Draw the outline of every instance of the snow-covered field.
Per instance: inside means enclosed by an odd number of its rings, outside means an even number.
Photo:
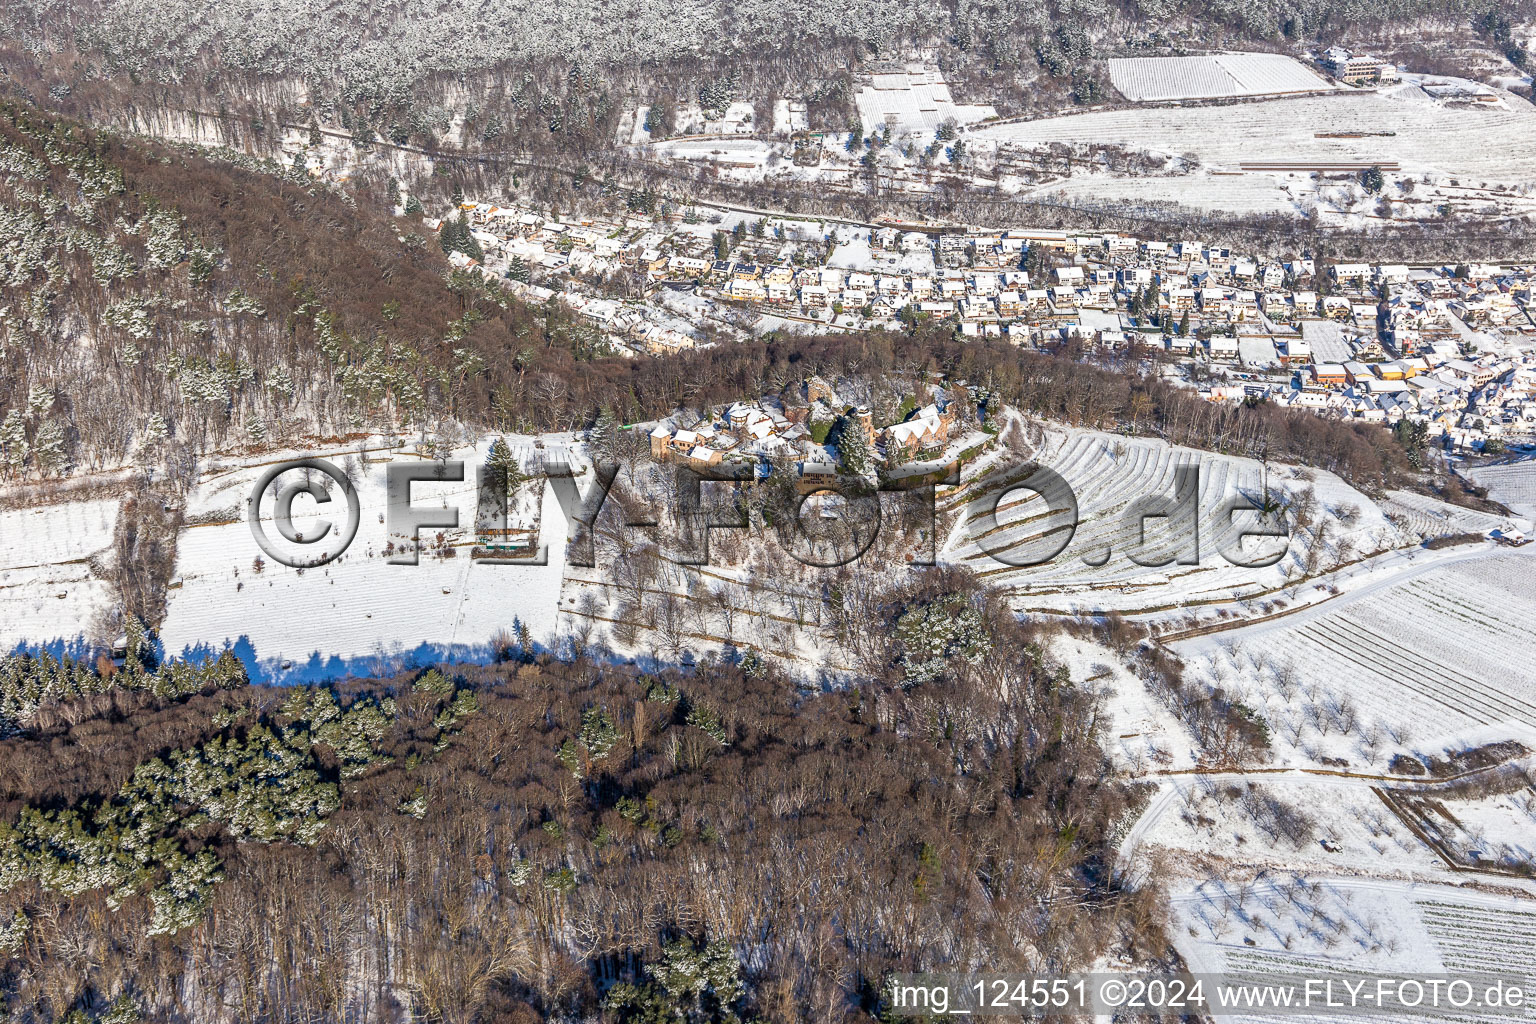
[[[1501,738],[1528,738],[1536,725],[1536,577],[1530,548],[1491,554],[1477,548],[1395,584],[1373,586],[1289,617],[1174,644],[1191,674],[1231,688],[1269,721],[1279,763],[1315,763],[1325,755],[1381,770],[1396,752],[1439,754],[1461,731],[1491,725]]]
[[[93,621],[99,613],[109,610],[114,598],[108,581],[95,577],[90,563],[93,557],[109,555],[119,508],[117,499],[84,501],[0,512],[0,654],[23,644],[34,647],[91,636]]]
[[[1280,54],[1254,53],[1225,54],[1179,57],[1146,57],[1111,59],[1108,63],[1112,83],[1126,98],[1136,101],[1150,101],[1270,95],[1334,89],[1334,85],[1293,58]]]
[[[1480,486],[1487,487],[1489,492],[1488,496],[1521,515],[1536,519],[1536,461],[1527,459],[1522,461],[1479,467],[1470,471],[1468,475]]]
[[[1355,92],[1206,107],[1111,110],[976,128],[965,136],[972,142],[999,141],[1035,146],[1051,143],[1113,142],[1134,149],[1196,154],[1203,163],[1236,169],[1243,163],[1286,162],[1399,162],[1407,171],[1466,175],[1476,180],[1523,182],[1536,178],[1536,112],[1478,107],[1450,107],[1397,100],[1377,93]],[[1395,132],[1359,138],[1318,138],[1319,133]]]
[[[1321,95],[1278,97],[1217,106],[1132,108],[1081,113],[1013,123],[974,126],[964,135],[973,158],[985,165],[989,143],[1005,147],[1009,159],[1053,145],[1109,144],[1186,161],[1190,173],[1117,177],[1099,169],[1042,185],[1004,175],[1003,188],[1036,198],[1139,202],[1248,213],[1316,213],[1349,226],[1364,227],[1378,214],[1376,197],[1364,194],[1347,181],[1321,182],[1312,175],[1313,168],[1387,165],[1392,218],[1413,219],[1436,215],[1442,206],[1467,216],[1513,216],[1536,212],[1528,184],[1536,179],[1536,108],[1508,97],[1497,104],[1446,105],[1432,100],[1415,84],[1378,91],[1348,90]],[[1413,178],[1411,192],[1402,183]]]
[[[1490,894],[1450,885],[1341,876],[1276,873],[1253,881],[1185,879],[1172,893],[1173,939],[1193,971],[1253,978],[1276,974],[1312,975],[1335,971],[1432,974],[1482,972],[1525,975],[1536,956],[1536,901],[1509,894]],[[1252,1014],[1220,1018],[1235,1021],[1296,1020],[1297,1016]],[[1359,1020],[1358,1016],[1308,1015],[1307,1020]]]
[[[488,441],[474,448],[453,453],[466,462],[464,482],[426,481],[413,486],[412,504],[432,510],[459,508],[459,530],[425,529],[417,566],[387,564],[386,548],[405,539],[388,533],[385,467],[390,461],[423,462],[408,452],[376,453],[366,465],[349,453],[334,453],[331,460],[346,467],[358,490],[361,515],[357,536],[344,555],[327,565],[300,571],[265,558],[260,573],[253,568],[261,552],[244,517],[246,498],[263,466],[208,475],[189,500],[188,519],[209,521],[183,530],[178,551],[179,587],[173,587],[161,636],[166,652],[174,656],[233,645],[260,678],[279,682],[384,672],[420,661],[486,660],[493,636],[521,621],[541,646],[554,642],[567,525],[551,487],[544,487],[540,510],[541,543],[549,547],[547,566],[492,565],[470,559],[476,510],[475,469],[486,456]],[[329,504],[319,516],[307,498],[295,502],[295,529],[334,515]],[[529,439],[508,439],[525,466],[536,454],[556,458],[566,453],[553,448],[536,453]],[[451,558],[432,551],[440,531]]]
[[[1157,862],[1158,850],[1196,851],[1232,867],[1264,867],[1292,871],[1364,871],[1437,878],[1449,874],[1443,862],[1413,834],[1373,792],[1370,781],[1323,774],[1244,775],[1236,772],[1166,777],[1122,850],[1123,863],[1135,866],[1138,877]]]
[[[1519,535],[1529,529],[1529,522],[1522,517],[1514,517],[1490,513],[1450,504],[1431,497],[1413,492],[1393,491],[1388,493],[1382,506],[1387,516],[1405,528],[1426,537],[1458,533],[1483,533],[1496,532],[1503,535]]]
[[[1306,175],[1291,175],[1283,188],[1279,176],[1266,174],[1200,175],[1173,175],[1128,177],[1094,172],[1093,174],[1075,174],[1070,178],[1038,186],[1023,186],[1018,191],[1023,197],[1040,200],[1067,200],[1094,203],[1115,202],[1165,204],[1248,213],[1295,213],[1297,200],[1315,193]]]
[[[1443,854],[1459,865],[1492,872],[1527,872],[1536,866],[1536,795],[1525,774],[1510,772],[1507,783],[1493,787],[1495,791],[1486,795],[1459,794],[1457,783],[1417,790],[1401,787],[1391,795],[1399,814],[1408,818],[1438,845]]]
[[[1012,483],[1001,470],[991,483],[964,486],[947,499],[941,494],[940,509],[960,512],[944,550],[943,559],[974,569],[983,580],[1013,592],[1018,609],[1061,613],[1200,609],[1249,601],[1273,602],[1291,579],[1306,575],[1310,548],[1317,547],[1312,569],[1325,569],[1355,556],[1414,542],[1386,519],[1367,498],[1330,473],[1301,473],[1289,467],[1270,468],[1267,484],[1273,496],[1298,496],[1310,488],[1327,528],[1319,539],[1312,530],[1293,538],[1285,556],[1275,565],[1255,569],[1233,564],[1218,551],[1236,540],[1221,511],[1228,499],[1262,497],[1266,487],[1265,471],[1260,462],[1090,431],[1068,431],[1051,435],[1040,454],[1040,462],[1063,477],[1076,494],[1080,520],[1068,547],[1041,565],[1017,567],[1002,563],[994,553],[1019,561],[1043,557],[1066,532],[1064,513],[1048,511],[1044,499],[1023,490],[1004,495],[996,509],[996,526],[983,522],[981,495]],[[1138,500],[1173,495],[1179,469],[1198,469],[1199,555],[1196,564],[1173,563],[1173,551],[1150,543],[1161,533],[1158,519],[1148,520],[1148,548],[1141,548],[1142,522],[1131,508]],[[1146,563],[1161,557],[1172,564],[1151,567],[1132,560],[1133,552]],[[1244,550],[1256,552],[1254,545],[1274,542],[1248,540]]]
[[[765,170],[776,157],[777,150],[769,144],[755,139],[722,136],[703,139],[679,139],[656,143],[651,148],[654,153],[667,159],[713,164],[729,170],[732,176],[742,180],[760,180]]]
[[[1454,872],[1373,789],[1382,783],[1367,779],[1295,771],[1277,775],[1228,773],[1166,777],[1121,845],[1121,868],[1133,880],[1156,879],[1169,893],[1169,935],[1192,972],[1258,981],[1265,975],[1316,975],[1321,972],[1400,973],[1494,972],[1525,975],[1536,958],[1536,888],[1529,880]],[[1482,800],[1495,807],[1483,811],[1468,801],[1452,802],[1447,812],[1466,817],[1485,843],[1490,826],[1528,849],[1530,818],[1523,792]],[[1392,792],[1435,793],[1441,786],[1396,783]],[[1296,1018],[1241,1015],[1218,1019],[1249,1021]],[[1494,811],[1504,816],[1491,826]]]
[[[910,132],[931,139],[938,126],[947,120],[963,125],[997,115],[994,107],[983,104],[956,104],[938,69],[873,75],[872,84],[861,89],[855,99],[864,132],[870,133],[887,124],[891,126],[893,139]]]

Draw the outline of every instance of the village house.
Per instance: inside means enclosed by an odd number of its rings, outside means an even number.
[[[1349,377],[1343,365],[1328,363],[1312,365],[1311,375],[1314,382],[1323,387],[1341,388],[1349,384]]]

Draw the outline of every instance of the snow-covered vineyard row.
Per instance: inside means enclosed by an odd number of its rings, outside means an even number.
[[[1227,634],[1209,635],[1175,644],[1191,672],[1211,683],[1233,687],[1243,699],[1269,716],[1276,745],[1302,761],[1320,753],[1386,766],[1395,752],[1471,727],[1536,723],[1536,676],[1527,653],[1536,646],[1536,591],[1527,548],[1495,556],[1474,553],[1396,583],[1368,584],[1358,596],[1344,595],[1339,603]]]
[[[1488,488],[1490,497],[1524,516],[1536,517],[1536,474],[1531,474],[1528,462],[1513,462],[1508,464],[1483,466],[1472,470],[1469,474],[1477,484]]]
[[[1259,462],[1169,446],[1164,443],[1074,431],[1059,438],[1060,447],[1042,461],[1071,485],[1079,505],[1079,523],[1067,549],[1043,564],[1025,567],[1004,565],[988,552],[1019,560],[1034,559],[1055,547],[1066,534],[1066,514],[1048,512],[1045,497],[1017,490],[999,503],[995,524],[975,522],[978,510],[986,504],[972,487],[946,548],[946,558],[975,570],[990,583],[1013,591],[1018,607],[1033,611],[1141,610],[1228,602],[1277,592],[1295,578],[1361,555],[1410,542],[1369,500],[1331,474],[1273,471],[1267,476]],[[1223,514],[1228,502],[1295,498],[1309,490],[1332,529],[1320,542],[1313,534],[1295,538],[1286,556],[1270,567],[1250,568],[1230,563],[1218,550],[1237,543],[1231,520]],[[1150,564],[1186,554],[1177,544],[1159,543],[1154,520],[1142,544],[1142,524],[1132,507],[1146,495],[1173,495],[1178,471],[1199,471],[1197,564],[1139,565],[1133,555]],[[1257,552],[1252,539],[1233,550]],[[1012,481],[1003,477],[996,486],[1009,486]]]

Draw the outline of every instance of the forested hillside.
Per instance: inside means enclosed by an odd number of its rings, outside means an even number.
[[[853,108],[852,72],[861,61],[898,57],[917,48],[933,48],[953,80],[1010,113],[1105,98],[1104,56],[1151,47],[1272,47],[1383,31],[1476,38],[1476,20],[1491,11],[1513,20],[1530,11],[1530,0],[1394,0],[1389,4],[1349,0],[1103,0],[1009,4],[961,0],[873,3],[848,0],[741,5],[705,0],[659,7],[635,2],[563,4],[558,18],[541,8],[505,2],[467,6],[431,0],[404,0],[371,6],[365,18],[351,4],[266,2],[255,5],[127,0],[9,4],[0,14],[6,76],[28,96],[87,117],[177,111],[260,113],[255,130],[320,109],[365,135],[418,145],[532,152],[550,149],[592,153],[612,146],[617,125],[634,104],[668,94],[719,109],[732,100],[754,104],[761,122],[777,97],[803,97],[816,127],[842,131]]]
[[[273,690],[210,677],[203,692],[129,705],[99,697],[66,699],[5,744],[0,796],[14,825],[0,830],[0,903],[5,961],[0,988],[12,1020],[53,1021],[76,1009],[94,1021],[115,1010],[163,1021],[358,1020],[514,1021],[561,1013],[616,1021],[870,1019],[886,972],[977,965],[1024,972],[1084,966],[1109,948],[1144,961],[1165,954],[1150,896],[1119,893],[1107,876],[1107,842],[1131,795],[1109,775],[1094,700],[1046,655],[1047,640],[960,574],[939,574],[883,594],[864,681],[840,693],[807,693],[753,659],[648,677],[631,668],[539,659],[350,683],[342,692]]]
[[[493,362],[514,376],[536,357],[553,369],[590,337],[559,308],[534,313],[477,283],[451,277],[437,241],[392,218],[381,188],[348,193],[293,179],[274,168],[250,169],[123,139],[13,105],[0,108],[0,196],[4,203],[0,366],[0,444],[7,474],[46,474],[139,462],[185,465],[188,455],[229,446],[400,424],[415,425],[485,413],[483,395],[465,409],[465,386]]]

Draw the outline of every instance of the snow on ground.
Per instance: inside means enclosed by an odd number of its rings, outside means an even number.
[[[784,98],[779,98],[774,101],[772,130],[777,134],[789,134],[793,132],[807,130],[809,126],[806,105],[803,101],[794,101]]]
[[[652,148],[654,152],[669,159],[712,163],[741,172],[746,172],[746,176],[761,175],[775,149],[767,143],[750,138],[732,138],[723,136],[704,139],[680,139],[656,143]]]
[[[0,652],[8,652],[20,645],[42,647],[90,636],[96,615],[111,608],[115,597],[107,580],[95,578],[90,562],[94,556],[109,556],[119,508],[117,499],[82,501],[0,512]]]
[[[1506,536],[1515,536],[1528,532],[1531,527],[1531,522],[1523,517],[1514,517],[1479,511],[1413,492],[1391,490],[1382,504],[1387,516],[1404,527],[1425,537],[1462,533],[1495,533]]]
[[[1108,66],[1111,79],[1117,90],[1133,101],[1150,101],[1251,96],[1332,90],[1335,85],[1290,56],[1280,54],[1258,53],[1230,53],[1181,57],[1144,57],[1109,59]]]
[[[1404,877],[1449,877],[1445,864],[1405,826],[1373,791],[1371,781],[1339,776],[1293,772],[1277,775],[1226,773],[1167,777],[1121,849],[1122,860],[1139,878],[1156,872],[1164,850],[1207,857],[1212,873],[1236,874],[1257,868],[1303,871],[1362,871]]]
[[[1404,102],[1374,92],[1348,91],[1329,95],[1286,98],[1220,106],[1110,110],[974,128],[965,135],[969,143],[1005,142],[1032,148],[1053,143],[1114,143],[1134,149],[1177,154],[1193,152],[1202,163],[1234,170],[1244,163],[1285,162],[1399,162],[1408,173],[1435,173],[1489,181],[1522,182],[1536,178],[1536,112],[1471,106],[1451,107]],[[1354,138],[1319,138],[1319,133],[1395,133]]]
[[[1076,430],[1054,433],[1042,462],[1072,486],[1078,505],[1078,523],[1067,547],[1042,565],[1006,565],[999,557],[1020,561],[1039,560],[1068,536],[1065,512],[1047,510],[1045,500],[1024,489],[1001,495],[994,525],[984,519],[982,497],[1015,482],[1000,468],[990,483],[979,483],[941,497],[940,510],[959,512],[943,552],[943,559],[975,570],[984,581],[1010,590],[1020,611],[1071,614],[1103,611],[1193,613],[1229,606],[1252,615],[1303,598],[1296,580],[1359,556],[1417,541],[1386,520],[1370,500],[1332,474],[1284,467],[1266,470],[1258,461],[1171,446],[1161,441]],[[1225,519],[1222,508],[1233,499],[1260,499],[1267,486],[1274,497],[1297,498],[1311,490],[1319,516],[1313,528],[1292,538],[1283,558],[1271,567],[1238,566],[1218,552],[1235,544],[1234,530],[1252,525],[1252,512]],[[1141,547],[1142,525],[1135,503],[1173,496],[1178,472],[1198,468],[1198,560],[1192,565],[1173,561],[1190,550],[1169,548],[1163,520],[1147,519],[1147,547]],[[1242,541],[1248,561],[1254,561],[1261,541]],[[1133,554],[1145,562],[1166,561],[1161,566],[1137,564]]]
[[[868,270],[873,268],[873,254],[868,230],[854,227],[838,227],[834,232],[835,246],[827,263],[828,267],[859,270]]]
[[[645,126],[649,116],[650,106],[645,105],[639,107],[634,113],[632,122],[621,118],[618,132],[620,136],[618,140],[621,144],[640,145],[650,141],[650,134]]]
[[[424,529],[418,565],[388,565],[385,548],[405,541],[388,533],[385,466],[391,462],[420,463],[424,460],[404,451],[380,454],[363,465],[350,455],[333,455],[357,485],[361,514],[357,536],[345,554],[327,565],[300,571],[264,557],[260,573],[253,567],[261,552],[244,517],[246,496],[263,468],[254,466],[207,476],[189,500],[190,525],[180,536],[177,570],[180,586],[173,588],[160,637],[168,656],[185,656],[234,646],[257,679],[278,682],[311,681],[353,674],[380,674],[423,661],[486,660],[492,637],[522,621],[540,646],[554,641],[563,565],[566,522],[552,487],[544,487],[540,504],[541,543],[548,546],[547,566],[492,565],[470,559],[476,513],[475,470],[487,454],[488,442],[453,453],[465,462],[465,482],[427,481],[413,486],[411,503],[435,511],[458,507],[459,530]],[[295,528],[301,532],[322,519],[339,519],[335,505],[318,506],[302,496],[295,504]],[[526,466],[537,456],[559,458],[565,450],[535,451],[530,439],[507,439]],[[431,549],[440,531],[453,555],[445,558]],[[272,533],[269,502],[262,507],[267,530]],[[531,501],[522,511],[524,524],[532,515]],[[520,523],[515,512],[508,525]]]
[[[1172,939],[1194,972],[1231,974],[1255,978],[1268,974],[1318,974],[1340,970],[1378,974],[1491,972],[1525,975],[1536,956],[1536,901],[1507,893],[1486,893],[1455,886],[1341,876],[1274,873],[1252,880],[1240,881],[1190,877],[1179,880],[1171,893]],[[1297,1020],[1295,1015],[1244,1015],[1219,1018],[1233,1021]],[[1358,1016],[1331,1017],[1308,1014],[1306,1020],[1359,1020]]]
[[[1277,764],[1315,764],[1325,757],[1382,770],[1398,752],[1438,755],[1448,743],[1445,734],[1475,726],[1493,726],[1502,737],[1528,740],[1536,726],[1536,667],[1529,655],[1536,647],[1536,580],[1531,548],[1491,552],[1476,547],[1395,582],[1387,575],[1347,595],[1287,617],[1173,644],[1191,675],[1230,688],[1269,721]]]
[[[1190,769],[1196,764],[1197,745],[1187,729],[1164,705],[1151,696],[1139,678],[1106,647],[1062,634],[1052,639],[1048,654],[1068,667],[1072,679],[1080,686],[1091,687],[1100,697],[1107,719],[1104,729],[1106,749],[1118,769],[1132,775],[1142,775],[1149,771]]]
[[[1169,894],[1169,935],[1193,972],[1245,976],[1332,971],[1441,973],[1475,970],[1525,973],[1536,954],[1536,886],[1526,879],[1453,871],[1376,790],[1399,794],[1444,794],[1445,784],[1390,783],[1327,773],[1292,771],[1279,774],[1227,773],[1167,776],[1120,846],[1120,868],[1135,885],[1155,879]],[[1489,798],[1435,801],[1476,828],[1493,829],[1529,848],[1529,789]]]
[[[1463,792],[1461,784],[1453,783],[1416,790],[1401,786],[1392,794],[1400,814],[1411,815],[1416,824],[1456,864],[1494,871],[1528,872],[1536,867],[1536,791],[1530,784],[1530,774],[1511,771],[1506,782],[1485,795]],[[1519,767],[1530,768],[1532,761],[1528,759]]]
[[[1208,173],[1162,176],[1128,177],[1098,173],[1089,175],[1075,174],[1070,178],[1045,185],[1018,189],[1021,195],[1029,199],[1172,204],[1247,213],[1296,213],[1298,201],[1316,192],[1307,174],[1274,175],[1258,174],[1213,175]]]
[[[939,70],[931,68],[911,70],[905,73],[877,74],[872,77],[872,84],[861,89],[854,98],[865,133],[871,133],[884,125],[891,125],[893,139],[909,133],[931,139],[936,129],[947,119],[961,125],[996,116],[995,108],[985,104],[956,104]]]
[[[1488,496],[1521,515],[1536,520],[1536,460],[1526,460],[1478,467],[1466,472],[1477,485],[1488,488]]]

